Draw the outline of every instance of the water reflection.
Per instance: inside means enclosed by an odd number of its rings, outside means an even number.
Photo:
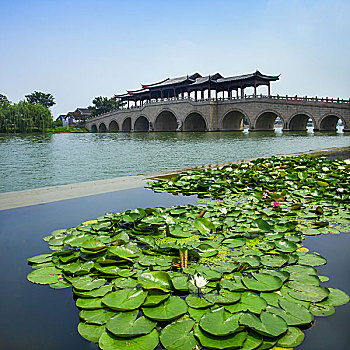
[[[260,157],[278,154],[299,152],[321,148],[349,146],[349,134],[324,132],[312,132],[312,127],[308,127],[308,132],[282,132],[281,127],[276,127],[274,131],[264,132],[249,132],[245,130],[238,132],[181,132],[132,133],[74,134],[32,135],[0,135],[0,192],[4,192],[109,178],[214,163],[247,158]]]

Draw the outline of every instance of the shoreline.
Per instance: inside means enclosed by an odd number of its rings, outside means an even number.
[[[163,171],[137,175],[112,178],[108,179],[76,183],[71,184],[48,187],[19,191],[0,193],[0,210],[5,210],[59,201],[69,199],[77,198],[111,192],[125,190],[140,187],[144,187],[148,181],[162,179],[168,179],[184,171],[197,169],[216,168],[222,167],[227,165],[248,162],[261,157],[245,159],[213,164],[176,169],[172,169]],[[339,147],[311,150],[305,152],[301,152],[289,154],[281,154],[275,156],[277,157],[298,155],[321,156],[326,156],[331,159],[339,157],[345,159],[350,159],[350,146],[346,147]]]

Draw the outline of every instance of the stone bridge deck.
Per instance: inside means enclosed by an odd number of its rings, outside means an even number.
[[[248,124],[250,131],[260,131],[273,130],[276,118],[280,118],[284,131],[305,131],[309,120],[313,121],[314,131],[335,131],[338,121],[342,122],[344,126],[344,131],[350,131],[350,100],[299,97],[254,95],[241,98],[195,100],[191,98],[162,99],[127,109],[117,110],[91,118],[86,121],[85,126],[90,132],[107,132],[130,131],[140,132],[153,131],[236,131],[243,130],[243,123]]]

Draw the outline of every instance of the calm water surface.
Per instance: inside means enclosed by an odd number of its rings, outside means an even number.
[[[63,134],[41,135],[0,135],[0,192],[14,191],[103,179],[206,164],[270,155],[306,151],[311,149],[346,146],[350,145],[350,135],[345,133],[303,132],[293,132],[283,133],[278,129],[274,132],[223,132],[189,133],[125,133],[103,134]]]

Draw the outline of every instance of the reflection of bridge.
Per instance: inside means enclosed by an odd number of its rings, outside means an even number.
[[[344,126],[344,131],[350,131],[350,100],[310,98],[304,97],[272,96],[255,95],[240,97],[232,97],[232,93],[226,99],[223,93],[223,98],[207,99],[194,99],[190,97],[174,97],[151,100],[144,104],[127,109],[117,110],[88,119],[85,125],[90,132],[107,132],[130,131],[140,132],[151,131],[238,131],[243,129],[243,118],[249,125],[249,131],[273,130],[275,121],[277,117],[281,119],[284,131],[301,131],[306,130],[308,119],[312,120],[315,131],[335,131],[337,123],[341,120]]]

